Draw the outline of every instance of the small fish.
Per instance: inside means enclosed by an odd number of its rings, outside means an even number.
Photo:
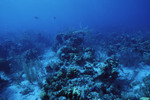
[[[55,20],[56,18],[54,15],[53,19]]]
[[[34,16],[34,19],[39,19],[39,17],[38,16]]]

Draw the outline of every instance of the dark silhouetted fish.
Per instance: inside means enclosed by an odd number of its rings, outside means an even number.
[[[54,15],[53,19],[55,20],[56,18]]]
[[[34,19],[39,19],[39,17],[38,16],[34,16]]]

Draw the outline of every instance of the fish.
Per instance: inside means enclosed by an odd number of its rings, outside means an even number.
[[[53,18],[55,21],[56,17],[56,16],[54,16]]]
[[[39,19],[39,17],[38,16],[34,16],[34,19]]]

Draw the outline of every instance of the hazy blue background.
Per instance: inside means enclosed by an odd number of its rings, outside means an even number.
[[[0,0],[0,31],[1,33],[10,32],[18,32],[20,33],[29,30],[29,31],[33,31],[40,32],[40,31],[54,33],[68,28],[75,27],[79,28],[81,26],[87,26],[97,31],[104,29],[110,30],[114,28],[119,29],[135,28],[144,27],[149,27],[150,25],[150,0]],[[35,15],[39,17],[39,19],[34,19]]]

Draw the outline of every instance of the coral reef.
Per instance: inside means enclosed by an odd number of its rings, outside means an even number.
[[[87,47],[85,48],[83,44],[83,38],[75,36],[73,31],[72,35],[60,34],[58,34],[57,38],[56,36],[58,43],[62,45],[57,46],[57,50],[56,52],[58,56],[58,57],[63,63],[59,66],[57,71],[55,71],[54,76],[50,75],[46,80],[43,90],[45,92],[41,93],[45,95],[41,97],[44,100],[44,98],[54,99],[58,98],[59,100],[60,98],[74,100],[84,99],[103,98],[107,98],[109,95],[112,98],[120,97],[120,93],[118,93],[122,90],[117,87],[121,87],[115,83],[118,77],[118,60],[114,57],[113,57],[106,59],[104,63],[97,60],[96,59],[95,55],[95,51],[93,48]],[[78,33],[74,32],[79,36],[84,34],[86,33]],[[77,42],[79,38],[80,42],[75,43]]]
[[[75,31],[75,32],[68,34],[58,34],[57,38],[56,36],[57,39],[57,45],[54,46],[57,47],[58,51],[57,49],[57,54],[60,59],[65,62],[70,64],[74,64],[81,65],[85,64],[86,61],[91,62],[93,61],[95,55],[94,54],[95,51],[92,48],[88,47],[85,48],[83,44],[84,40],[83,42],[85,34],[85,33],[78,31],[80,32]],[[61,44],[61,46],[59,45],[58,44]]]
[[[97,34],[93,34],[92,37],[88,37],[86,31],[70,31],[58,34],[57,34],[55,42],[51,49],[50,41],[46,37],[41,34],[36,35],[32,33],[32,36],[36,36],[32,39],[29,35],[24,36],[21,40],[18,40],[18,42],[8,41],[3,42],[0,46],[0,71],[4,71],[0,75],[0,88],[2,88],[14,81],[16,81],[12,83],[25,88],[18,92],[22,95],[27,95],[34,92],[34,89],[31,87],[22,85],[22,82],[27,81],[31,86],[37,84],[38,87],[42,88],[41,92],[38,96],[43,100],[108,100],[144,100],[150,98],[150,73],[148,72],[150,63],[150,40],[145,37],[142,33],[137,34],[125,33],[117,33]],[[10,79],[5,77],[4,78],[5,74],[10,74]],[[91,43],[87,43],[91,40],[95,40]],[[45,55],[43,53],[45,49]],[[35,43],[38,42],[39,44]],[[46,47],[49,46],[50,48]]]
[[[116,32],[112,33],[108,33],[107,35],[100,34],[97,34],[95,37],[96,42],[95,44],[99,45],[100,49],[103,48],[104,51],[108,51],[106,52],[108,56],[115,55],[117,56],[121,64],[123,64],[125,66],[129,67],[133,66],[137,66],[140,62],[145,62],[143,63],[150,64],[147,62],[150,62],[149,56],[150,50],[150,40],[146,38],[143,34],[144,33],[138,33],[138,32],[134,34],[129,32],[125,32],[119,33],[120,32]],[[115,35],[115,39],[114,37]],[[148,34],[147,35],[148,37]],[[101,38],[102,37],[104,38]]]
[[[9,73],[10,72],[10,68],[9,63],[5,58],[0,58],[0,71],[2,71],[6,73]]]
[[[3,88],[7,86],[11,81],[10,80],[6,75],[4,72],[0,72],[0,86],[1,90],[0,88],[0,94],[2,92]]]
[[[143,91],[145,97],[150,97],[150,75],[146,76],[143,80],[144,84]]]
[[[68,33],[68,34],[63,33],[56,35],[57,42],[53,48],[61,62],[61,66],[57,67],[57,71],[55,70],[54,74],[48,77],[45,84],[43,89],[45,96],[51,99],[59,99],[80,100],[84,99],[88,100],[100,98],[105,100],[120,99],[138,99],[142,96],[149,97],[147,88],[148,86],[143,87],[143,90],[146,89],[144,95],[141,94],[140,89],[142,86],[138,81],[134,82],[134,78],[137,74],[137,71],[134,72],[131,78],[121,79],[120,74],[122,70],[119,65],[130,66],[137,66],[141,61],[148,65],[149,59],[149,41],[135,38],[131,35],[117,34],[117,38],[107,37],[104,36],[105,40],[102,39],[100,40],[102,44],[97,44],[102,50],[106,50],[105,52],[107,56],[102,58],[97,58],[97,52],[100,48],[93,48],[89,47],[85,44],[85,37],[86,33],[75,31],[77,32]],[[131,88],[128,93],[128,89],[131,87],[136,89],[131,90]],[[137,91],[139,92],[133,95],[133,91]],[[77,37],[74,33],[78,35],[82,37]],[[106,41],[107,39],[112,41]],[[134,88],[139,86],[140,88]],[[125,97],[124,94],[128,94]]]

